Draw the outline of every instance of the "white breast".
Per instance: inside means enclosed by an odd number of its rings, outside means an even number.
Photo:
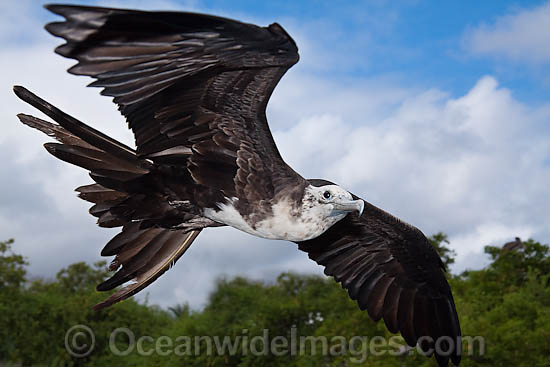
[[[228,199],[227,203],[222,204],[218,204],[219,211],[210,208],[204,209],[204,216],[215,221],[228,225],[248,233],[262,238],[295,241],[303,241],[317,237],[325,231],[337,221],[343,218],[332,217],[328,218],[325,212],[327,209],[323,207],[309,205],[304,208],[303,204],[299,215],[291,204],[286,200],[282,200],[272,207],[272,216],[257,222],[253,227],[240,214],[235,208],[234,203],[239,199]]]

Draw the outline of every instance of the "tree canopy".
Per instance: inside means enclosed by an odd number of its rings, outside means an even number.
[[[389,333],[382,322],[375,323],[350,300],[346,293],[332,278],[283,272],[275,281],[258,281],[240,277],[219,279],[204,308],[199,310],[190,308],[187,304],[174,305],[167,310],[130,300],[101,311],[94,311],[90,308],[103,297],[95,291],[95,286],[109,275],[104,262],[91,265],[82,262],[70,265],[59,271],[55,279],[28,279],[26,269],[27,261],[12,250],[13,240],[0,242],[0,362],[18,363],[24,366],[151,366],[350,366],[434,366],[436,362],[407,347],[401,337]],[[490,260],[489,265],[479,270],[471,270],[455,275],[448,273],[464,335],[463,366],[541,366],[546,363],[550,350],[550,247],[528,239],[512,251],[489,246],[484,249]],[[69,352],[67,344],[91,345],[92,340],[85,340],[85,329],[73,337],[66,335],[76,324],[87,327],[94,332],[93,350],[82,357]],[[429,238],[447,267],[454,262],[454,253],[448,246],[447,235],[438,233]]]

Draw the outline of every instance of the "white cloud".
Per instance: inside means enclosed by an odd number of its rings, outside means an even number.
[[[550,211],[545,203],[550,202],[547,184],[550,180],[550,167],[547,161],[550,151],[547,125],[550,106],[530,107],[514,99],[508,89],[499,87],[495,79],[487,76],[480,79],[465,96],[452,98],[437,90],[429,90],[423,93],[411,93],[403,97],[392,113],[381,113],[371,107],[367,99],[352,109],[329,115],[314,115],[301,119],[297,125],[282,131],[276,130],[275,137],[283,154],[291,164],[308,177],[323,177],[340,183],[374,204],[384,208],[419,227],[427,234],[443,231],[450,235],[451,244],[458,252],[457,264],[454,269],[458,271],[469,267],[468,255],[475,251],[479,253],[488,242],[504,240],[518,235],[546,240],[549,234],[546,224]],[[317,102],[328,110],[332,107],[330,90],[325,90],[327,98]],[[362,117],[366,123],[360,124],[347,122],[346,114]],[[495,230],[494,222],[507,229],[506,233]],[[330,86],[333,94],[341,91]],[[351,86],[352,90],[357,91],[357,86]],[[370,94],[366,85],[365,94]]]
[[[520,9],[513,13],[497,18],[493,25],[483,24],[466,32],[464,39],[464,46],[475,54],[501,57],[515,61],[537,64],[545,64],[550,63],[550,21],[550,2],[531,9]]]

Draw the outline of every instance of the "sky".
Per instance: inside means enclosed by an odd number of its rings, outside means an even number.
[[[299,47],[301,61],[282,78],[271,99],[267,111],[272,133],[285,160],[306,178],[328,178],[373,204],[420,228],[426,235],[444,231],[457,255],[452,273],[483,267],[489,261],[482,251],[485,245],[501,245],[517,236],[548,243],[550,236],[550,43],[550,1],[358,1],[344,5],[331,1],[82,1],[73,3],[154,10],[180,10],[215,14],[265,26],[277,21],[293,36]],[[52,53],[61,42],[42,29],[45,23],[61,19],[42,8],[39,1],[21,0],[0,2],[0,113],[3,125],[0,140],[0,239],[15,238],[14,251],[27,256],[29,276],[50,279],[62,268],[78,261],[98,262],[100,249],[118,230],[97,228],[94,218],[87,213],[89,204],[78,199],[73,189],[91,181],[86,171],[53,158],[41,146],[50,138],[20,124],[15,115],[21,112],[44,116],[15,97],[11,87],[19,83],[88,124],[132,146],[133,137],[110,99],[99,95],[99,89],[85,87],[92,79],[70,75],[64,71],[74,63]],[[283,271],[322,274],[322,270],[292,243],[259,239],[230,228],[216,228],[204,231],[176,266],[138,296],[140,300],[165,307],[184,302],[198,309],[204,305],[218,278],[240,275],[270,281]]]

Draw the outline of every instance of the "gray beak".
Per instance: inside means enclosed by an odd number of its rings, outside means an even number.
[[[356,200],[341,199],[333,203],[334,207],[334,209],[349,212],[357,211],[360,217],[362,213],[364,208],[364,201],[360,199]]]

